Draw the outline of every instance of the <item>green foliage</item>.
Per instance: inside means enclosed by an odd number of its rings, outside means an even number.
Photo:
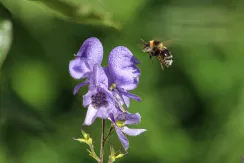
[[[70,21],[78,23],[87,24],[92,24],[103,25],[114,28],[119,29],[121,28],[119,23],[115,22],[111,17],[111,13],[107,12],[105,11],[107,10],[101,10],[101,6],[100,5],[100,10],[96,9],[99,7],[92,5],[95,3],[87,2],[83,2],[75,3],[71,1],[57,0],[53,1],[45,0],[29,0],[31,1],[35,1],[32,3],[38,3],[43,5],[47,8],[51,9],[51,13],[52,12],[64,19]]]
[[[17,62],[18,63],[12,65],[11,68],[10,72],[11,76],[11,83],[13,88],[16,92],[23,100],[24,101],[28,103],[32,106],[43,111],[46,107],[50,106],[50,105],[55,98],[57,90],[56,89],[55,80],[54,75],[50,68],[46,64],[39,61],[29,60],[31,61]]]
[[[97,156],[95,151],[94,148],[93,141],[89,134],[86,133],[82,130],[81,132],[83,136],[83,138],[78,138],[73,140],[79,141],[78,142],[87,144],[90,148],[90,150],[88,149],[86,150],[90,153],[88,154],[97,161],[98,161],[100,160],[98,156]]]
[[[1,20],[0,18],[0,70],[1,68],[1,67],[7,55],[11,45],[12,39],[12,23],[8,20]]]
[[[120,152],[115,152],[114,148],[111,144],[110,147],[110,153],[108,163],[112,163],[116,161],[116,159],[119,159],[125,156],[127,154],[122,153],[119,151]]]

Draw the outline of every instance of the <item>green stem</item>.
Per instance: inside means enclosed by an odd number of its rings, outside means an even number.
[[[113,129],[113,127],[112,125],[109,129],[109,131],[107,135],[104,140],[104,144],[106,141],[112,133]]]
[[[102,129],[101,140],[100,155],[100,161],[99,159],[98,163],[103,163],[104,148],[105,140],[104,136],[105,126],[105,121],[106,120],[102,119]]]

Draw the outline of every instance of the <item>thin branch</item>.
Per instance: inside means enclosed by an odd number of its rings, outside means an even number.
[[[104,144],[106,141],[112,133],[113,129],[113,127],[112,125],[109,129],[109,131],[107,135],[104,140]]]

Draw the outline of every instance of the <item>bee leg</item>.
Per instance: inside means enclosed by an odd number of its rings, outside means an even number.
[[[160,55],[157,57],[160,63],[161,68],[162,68],[163,71],[164,69],[163,64],[163,60],[161,55]]]
[[[164,70],[163,64],[164,63],[160,62],[160,67],[161,65],[162,70]]]
[[[150,59],[152,64],[153,64],[153,60],[152,57],[153,57],[151,53],[149,53],[149,59]]]
[[[151,54],[150,57],[149,57],[151,61],[152,65],[153,64],[153,60]]]

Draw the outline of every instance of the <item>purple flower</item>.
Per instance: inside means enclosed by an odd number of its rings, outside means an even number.
[[[124,112],[118,111],[115,110],[114,112],[109,114],[109,117],[113,124],[117,134],[125,150],[127,150],[129,147],[129,142],[125,135],[122,133],[124,133],[130,136],[136,136],[146,131],[146,129],[131,129],[126,126],[126,125],[135,124],[139,123],[141,119],[140,113],[132,114],[128,112]]]
[[[108,67],[104,68],[104,69],[106,73],[108,77],[109,75],[109,85],[111,90],[113,90],[113,93],[116,98],[121,104],[125,104],[128,108],[130,103],[130,98],[131,98],[138,101],[142,100],[137,96],[128,92],[128,90],[132,90],[136,88],[139,82],[140,70],[135,66],[140,63],[133,55],[131,51],[127,48],[122,46],[118,46],[111,51],[108,60]]]
[[[96,64],[101,65],[101,64],[103,57],[103,47],[101,43],[97,38],[92,37],[85,40],[75,57],[75,59],[70,61],[69,66],[69,71],[72,77],[76,79],[79,79],[88,78],[87,80],[86,80],[82,83],[78,84],[74,89],[73,93],[76,94],[80,88],[84,86],[89,83],[89,79],[89,77],[91,74],[93,70],[94,65]]]
[[[95,64],[92,72],[90,76],[88,93],[83,96],[83,104],[86,108],[88,105],[88,109],[85,120],[83,125],[90,125],[94,122],[97,117],[104,119],[107,119],[109,115],[115,108],[115,106],[112,93],[108,90],[108,79],[103,69],[100,65]]]
[[[146,131],[145,129],[131,129],[127,127],[127,125],[140,123],[141,118],[140,113],[132,114],[124,110],[122,105],[125,104],[128,109],[130,102],[130,98],[138,101],[142,100],[139,97],[127,91],[135,89],[139,83],[140,71],[136,66],[139,62],[128,48],[121,46],[114,48],[110,53],[108,60],[108,66],[104,68],[100,66],[103,58],[103,47],[100,41],[96,38],[92,37],[85,40],[81,47],[76,55],[75,59],[70,61],[69,67],[69,71],[72,77],[76,79],[85,79],[85,81],[77,85],[74,89],[74,94],[76,94],[81,87],[89,84],[87,93],[83,97],[83,105],[88,108],[83,125],[89,126],[94,122],[96,118],[108,119],[112,122],[118,136],[125,150],[129,149],[129,142],[124,134],[131,136],[136,136]]]

